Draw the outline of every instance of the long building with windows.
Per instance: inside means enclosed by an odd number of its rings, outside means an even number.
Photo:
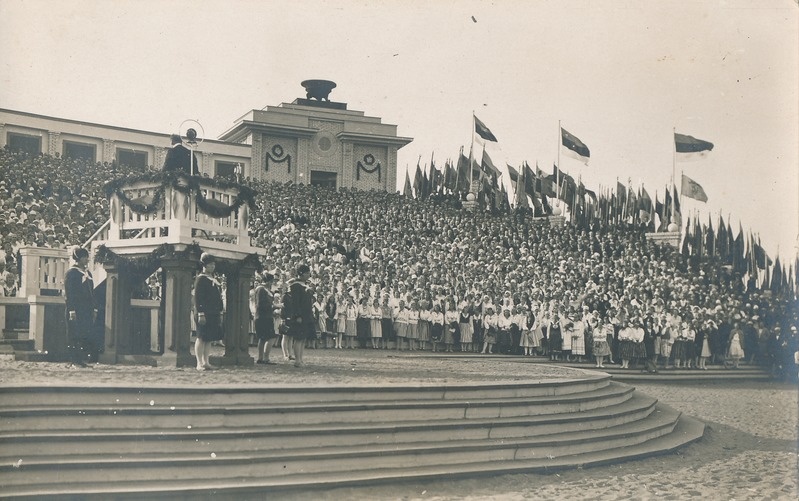
[[[293,102],[251,111],[235,121],[233,126],[217,140],[204,140],[195,151],[201,173],[212,177],[237,174],[259,180],[300,183],[352,188],[393,191],[396,187],[397,149],[411,142],[411,138],[397,136],[397,125],[383,124],[381,118],[366,116],[364,112],[348,110],[346,104],[313,97],[309,91],[305,98],[297,98]],[[0,146],[34,155],[43,154],[127,165],[143,169],[160,169],[170,146],[170,133],[147,131],[5,109],[0,109]]]

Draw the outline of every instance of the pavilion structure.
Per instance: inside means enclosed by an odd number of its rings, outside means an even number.
[[[200,254],[207,251],[217,259],[217,272],[224,275],[226,309],[224,319],[225,355],[213,362],[223,365],[251,365],[253,360],[249,353],[249,293],[254,275],[260,265],[259,258],[265,251],[252,245],[249,230],[249,214],[254,207],[254,191],[245,186],[202,177],[163,173],[151,174],[111,182],[105,187],[110,204],[110,219],[106,231],[90,244],[95,262],[103,266],[94,275],[105,275],[104,350],[100,357],[102,363],[146,363],[181,367],[195,365],[195,358],[190,352],[193,279],[198,271]],[[162,284],[162,354],[147,361],[135,353],[131,331],[132,295],[160,267]]]

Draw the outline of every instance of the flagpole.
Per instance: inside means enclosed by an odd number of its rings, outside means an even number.
[[[682,179],[682,178],[684,174],[683,170],[681,168],[681,188],[679,197],[681,206],[682,208],[683,200]],[[675,188],[676,190],[676,186],[675,184]]]
[[[458,191],[459,187],[460,170],[461,169],[457,168],[456,173],[456,178],[455,191]],[[459,167],[460,158],[463,156],[463,147],[462,145],[459,151],[459,154],[457,167]],[[460,199],[460,194],[459,197]]]
[[[476,195],[476,190],[474,189],[473,156],[474,137],[476,128],[474,109],[473,111],[473,121],[471,129],[471,140],[469,162],[469,175],[470,183],[469,192]]]
[[[674,143],[676,135],[676,127],[673,127],[672,141],[673,147],[673,159],[672,180],[673,192],[676,188],[676,144]],[[676,223],[674,215],[675,215],[675,207],[676,203],[672,202],[671,213],[671,222]],[[680,200],[680,204],[682,204],[682,200]]]
[[[558,122],[558,128],[557,151],[557,160],[556,183],[556,207],[559,207],[560,195],[560,150],[562,139],[562,134],[561,119]]]

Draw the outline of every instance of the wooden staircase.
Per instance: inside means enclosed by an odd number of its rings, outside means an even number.
[[[177,498],[251,495],[427,478],[546,471],[610,463],[671,451],[702,436],[704,425],[601,373],[583,373],[577,379],[449,384],[365,385],[318,387],[168,387],[92,386],[0,387],[0,493],[13,497]]]

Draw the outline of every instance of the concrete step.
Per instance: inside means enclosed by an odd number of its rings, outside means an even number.
[[[266,478],[254,476],[226,479],[208,478],[203,481],[186,481],[181,479],[143,482],[119,482],[100,484],[93,482],[78,482],[60,485],[26,485],[10,487],[5,491],[7,495],[35,499],[62,499],[65,495],[85,499],[193,499],[224,494],[238,499],[263,497],[265,492],[271,493],[300,492],[311,497],[313,491],[323,491],[331,488],[373,485],[400,482],[404,483],[440,478],[472,478],[488,474],[549,473],[572,468],[597,466],[668,453],[702,438],[705,428],[704,424],[687,416],[681,416],[671,433],[636,445],[559,457],[544,457],[524,460],[463,463],[454,465],[443,464],[423,467],[393,468],[377,468],[350,471],[343,475],[338,472],[323,472],[310,475],[300,473]]]
[[[5,406],[0,411],[0,431],[27,431],[51,429],[55,421],[59,429],[133,429],[140,428],[157,429],[190,426],[195,429],[221,427],[268,426],[289,423],[297,425],[329,423],[392,422],[400,421],[423,422],[434,420],[449,420],[530,416],[576,412],[618,404],[628,400],[634,391],[633,387],[618,382],[591,391],[555,396],[488,398],[478,389],[470,400],[423,400],[363,402],[350,401],[315,403],[264,403],[260,405],[220,405],[216,406],[194,405],[126,405],[98,406],[94,405],[13,407]]]
[[[23,351],[14,351],[14,360],[20,361],[33,362],[45,362],[54,361],[52,355],[46,352],[43,352],[31,350],[27,350]]]
[[[31,339],[3,338],[5,339],[0,340],[0,344],[11,347],[15,352],[20,351],[34,351],[35,347],[35,341]]]
[[[606,428],[645,419],[655,408],[657,400],[637,392],[624,403],[580,412],[532,416],[451,420],[376,423],[372,422],[326,423],[311,425],[280,424],[268,426],[240,427],[154,429],[150,428],[139,429],[126,427],[116,430],[68,430],[24,431],[0,434],[0,463],[67,454],[78,456],[127,453],[132,454],[153,454],[166,450],[177,450],[201,453],[241,451],[272,451],[308,446],[324,447],[343,446],[351,444],[394,444],[401,443],[488,439],[501,440]],[[13,451],[15,456],[8,456],[2,451]]]
[[[577,431],[517,439],[464,440],[452,442],[393,444],[356,444],[347,446],[298,448],[277,453],[238,452],[206,454],[188,454],[183,451],[154,455],[110,455],[99,458],[66,456],[45,460],[34,458],[18,466],[0,464],[0,485],[9,486],[39,484],[66,484],[83,481],[87,472],[102,472],[102,482],[155,481],[179,478],[186,480],[202,480],[212,476],[218,479],[255,476],[265,478],[296,474],[313,474],[338,472],[345,476],[348,472],[382,468],[430,467],[444,464],[452,466],[473,463],[522,461],[531,459],[567,456],[636,445],[669,433],[674,429],[680,413],[662,405],[646,418],[604,429]]]
[[[77,385],[29,386],[0,384],[0,398],[5,406],[20,407],[34,405],[71,406],[77,401],[85,405],[150,405],[171,406],[203,404],[217,406],[223,405],[258,404],[275,401],[287,403],[358,401],[441,400],[461,400],[471,398],[480,393],[486,393],[495,398],[552,396],[582,393],[605,387],[610,383],[610,376],[601,373],[587,372],[579,377],[558,379],[497,381],[462,384],[415,383],[398,386],[356,384],[344,386],[309,387],[305,385],[281,385],[277,387],[250,386],[210,385],[177,388],[169,385],[143,387],[116,385],[94,385],[90,387]]]
[[[18,328],[2,329],[2,340],[27,340],[29,333],[29,328],[26,326]]]

